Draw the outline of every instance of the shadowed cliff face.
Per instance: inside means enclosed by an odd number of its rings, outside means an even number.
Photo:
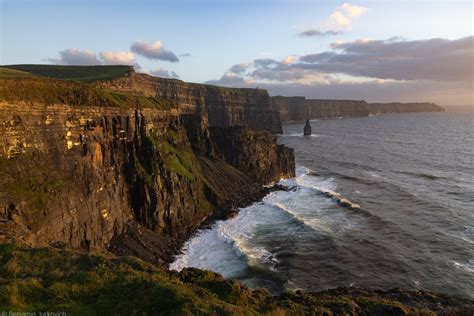
[[[187,83],[180,80],[154,77],[144,74],[138,74],[132,71],[124,76],[108,81],[97,82],[96,86],[110,91],[148,96],[153,96],[174,101],[183,109],[192,112],[204,112],[208,115],[210,127],[247,126],[267,130],[274,133],[282,133],[280,117],[271,107],[271,99],[266,90],[259,89],[229,88],[201,84]]]
[[[120,254],[132,254],[152,262],[168,260],[185,239],[217,208],[231,201],[244,204],[262,194],[260,184],[294,175],[293,151],[277,145],[269,133],[249,128],[222,128],[221,133],[227,135],[224,142],[209,130],[207,116],[147,108],[76,107],[17,102],[1,102],[0,107],[0,203],[0,242],[12,242],[38,246],[53,244],[65,244],[74,249],[97,250],[109,249]],[[248,164],[236,163],[223,153],[231,153],[245,158]],[[262,167],[261,172],[247,173],[249,165]],[[257,146],[252,142],[257,139],[262,142]]]
[[[443,112],[444,109],[433,103],[368,103],[362,100],[335,100],[313,99],[307,99],[304,97],[287,97],[277,96],[272,98],[272,109],[279,113],[281,121],[303,121],[308,119],[323,118],[354,117],[363,117],[372,114],[397,113],[426,112]]]

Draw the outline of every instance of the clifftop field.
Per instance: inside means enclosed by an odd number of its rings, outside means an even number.
[[[146,314],[191,315],[327,315],[357,314],[364,315],[434,315],[438,313],[448,315],[461,315],[463,310],[467,313],[469,307],[473,307],[468,301],[421,291],[412,292],[397,290],[382,292],[354,288],[333,290],[316,294],[307,294],[291,291],[278,296],[272,296],[265,290],[250,290],[237,281],[227,280],[215,273],[191,268],[185,269],[179,273],[172,273],[133,257],[116,257],[110,254],[86,254],[64,249],[45,248],[31,249],[10,245],[0,245],[0,309],[15,311],[62,311],[74,315],[137,315]]]
[[[34,75],[49,78],[85,82],[93,82],[99,80],[109,80],[123,75],[132,71],[130,66],[75,66],[47,65],[32,65],[22,64],[20,65],[11,65],[1,66],[4,68],[20,71]]]

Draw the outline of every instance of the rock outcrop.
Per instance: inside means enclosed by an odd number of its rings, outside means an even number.
[[[262,196],[262,185],[294,174],[294,151],[277,144],[269,132],[248,127],[209,127],[207,112],[188,112],[180,108],[172,108],[155,97],[150,99],[130,98],[138,103],[113,105],[110,100],[117,97],[81,87],[71,83],[41,81],[41,89],[26,89],[24,95],[20,90],[0,92],[0,169],[0,243],[10,242],[38,247],[53,244],[62,244],[74,249],[97,251],[108,249],[120,255],[135,255],[148,261],[158,263],[169,260],[187,238],[217,209],[225,205],[242,205]],[[58,94],[66,88],[68,97]],[[89,91],[87,99],[82,91]],[[71,107],[71,99],[78,103]],[[32,84],[24,80],[21,85]],[[54,101],[49,105],[46,100]]]
[[[304,97],[290,97],[276,96],[272,98],[272,106],[273,110],[279,113],[282,122],[291,121],[303,121],[307,119],[326,118],[351,117],[365,117],[372,114],[395,113],[426,112],[444,112],[443,108],[433,103],[368,103],[362,100],[335,100],[313,99],[307,99]]]

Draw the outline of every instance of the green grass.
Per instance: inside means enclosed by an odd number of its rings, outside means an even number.
[[[0,310],[37,312],[42,311],[63,311],[71,315],[227,315],[389,315],[435,315],[431,310],[421,307],[411,308],[395,300],[372,293],[367,295],[311,294],[290,291],[274,297],[265,289],[251,290],[235,280],[227,280],[217,273],[191,268],[185,269],[179,273],[171,273],[163,268],[149,264],[133,257],[116,257],[111,254],[86,254],[65,249],[41,248],[32,249],[9,244],[0,244]],[[421,306],[422,299],[415,297],[416,304]]]
[[[57,104],[64,104],[72,106],[92,106],[109,107],[132,108],[153,108],[167,110],[177,107],[176,103],[170,100],[153,97],[140,96],[111,92],[82,83],[36,77],[15,77],[11,76],[8,78],[0,78],[0,99],[9,102],[15,102],[40,103],[48,105]]]
[[[1,67],[29,73],[38,76],[56,79],[68,80],[86,82],[88,83],[101,80],[110,80],[128,73],[131,71],[131,66],[118,65],[116,66],[75,66],[57,65],[23,64],[18,65],[6,65]]]
[[[167,168],[172,171],[191,180],[195,178],[195,174],[199,173],[197,166],[196,158],[190,147],[180,143],[180,139],[185,139],[186,137],[171,129],[168,129],[163,140],[159,142],[154,134],[149,136],[150,140],[158,149],[163,158],[163,161]]]
[[[0,79],[5,79],[20,78],[33,77],[33,75],[27,72],[25,72],[13,69],[3,68],[0,67]]]

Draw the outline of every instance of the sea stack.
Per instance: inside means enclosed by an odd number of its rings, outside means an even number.
[[[308,136],[312,134],[310,122],[311,121],[307,120],[306,121],[304,128],[304,136]]]

